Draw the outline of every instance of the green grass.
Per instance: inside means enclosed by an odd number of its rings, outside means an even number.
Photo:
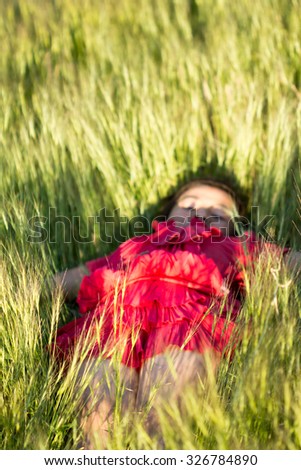
[[[106,206],[111,214],[116,207],[127,220],[140,213],[150,217],[155,213],[157,204],[182,177],[192,175],[201,164],[205,168],[212,160],[233,171],[249,194],[250,205],[260,206],[260,215],[275,214],[269,233],[279,242],[300,250],[301,171],[300,162],[301,126],[301,1],[259,0],[234,2],[229,0],[114,0],[72,2],[68,0],[0,0],[0,37],[2,48],[0,59],[0,131],[2,216],[0,229],[2,242],[1,271],[3,395],[1,399],[2,421],[2,447],[8,449],[52,449],[75,448],[81,438],[76,419],[79,404],[73,398],[75,363],[66,376],[44,349],[52,340],[57,326],[72,318],[59,292],[48,293],[45,280],[50,274],[111,252],[118,244],[101,244],[102,224],[86,226],[86,221]],[[281,287],[291,276],[282,270],[276,279],[263,263],[258,266],[241,315],[242,324],[252,318],[252,334],[246,336],[231,365],[225,361],[221,366],[217,384],[212,383],[202,399],[188,396],[185,414],[171,408],[162,417],[162,426],[169,448],[299,449],[301,444],[300,286],[296,283]],[[79,216],[84,223],[79,227],[73,218],[71,243],[64,243],[64,233],[60,225],[56,235],[40,243],[29,243],[28,236],[32,234],[32,216],[49,217],[49,207],[55,207],[57,216]],[[156,444],[143,433],[127,436],[126,421],[117,425],[111,447],[122,449],[129,438],[131,448],[156,448]],[[54,230],[54,223],[41,220],[47,233]],[[79,232],[88,235],[88,243],[77,243]],[[129,228],[124,227],[125,238],[130,235]]]

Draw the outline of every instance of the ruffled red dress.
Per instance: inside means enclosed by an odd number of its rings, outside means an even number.
[[[152,234],[135,237],[121,244],[117,250],[110,255],[86,263],[91,273],[83,278],[77,298],[80,312],[83,316],[58,329],[55,347],[58,353],[64,357],[69,356],[78,342],[90,338],[89,355],[110,358],[117,347],[121,350],[120,359],[123,364],[139,370],[146,359],[163,352],[170,345],[176,345],[184,350],[203,352],[207,349],[212,349],[220,355],[224,353],[231,342],[231,336],[235,329],[235,320],[240,310],[244,292],[244,268],[255,260],[257,255],[266,247],[270,248],[280,255],[289,249],[261,241],[253,232],[245,232],[242,237],[224,235],[219,229],[213,227],[209,228],[195,216],[187,226],[178,226],[173,218],[163,222],[153,221],[152,226],[154,230]]]

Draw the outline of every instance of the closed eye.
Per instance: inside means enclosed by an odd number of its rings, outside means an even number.
[[[210,213],[210,215],[217,217],[224,220],[229,220],[227,219],[231,216],[230,211],[227,211],[227,213],[223,210],[215,210],[213,209]]]
[[[214,213],[209,214],[214,217],[218,217],[220,219],[226,220],[227,218],[225,215]]]

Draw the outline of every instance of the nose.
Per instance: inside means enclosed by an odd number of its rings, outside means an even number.
[[[206,219],[206,218],[208,215],[208,210],[204,208],[200,208],[198,209],[194,209],[194,215],[197,217]]]

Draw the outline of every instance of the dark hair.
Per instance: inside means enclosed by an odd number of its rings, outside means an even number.
[[[247,192],[243,190],[235,175],[227,170],[223,169],[223,176],[220,175],[216,176],[210,175],[200,176],[196,175],[191,178],[185,183],[185,179],[178,182],[178,184],[174,187],[172,189],[166,197],[162,199],[158,209],[158,216],[168,217],[171,210],[181,195],[190,188],[202,184],[204,184],[222,189],[229,194],[235,202],[239,216],[246,216],[248,211],[248,199]]]

